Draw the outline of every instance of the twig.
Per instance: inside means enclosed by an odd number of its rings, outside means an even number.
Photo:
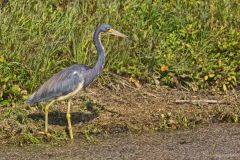
[[[203,103],[214,104],[225,104],[230,105],[230,102],[224,101],[213,100],[209,100],[205,99],[206,100],[176,100],[175,103],[180,104],[186,103],[195,104]]]

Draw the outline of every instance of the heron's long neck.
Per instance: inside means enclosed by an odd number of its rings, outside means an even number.
[[[101,42],[100,37],[101,31],[99,29],[95,29],[97,30],[94,32],[93,38],[94,44],[97,50],[98,54],[98,58],[96,63],[93,68],[97,75],[101,73],[103,69],[103,67],[105,63],[105,53],[104,48]]]

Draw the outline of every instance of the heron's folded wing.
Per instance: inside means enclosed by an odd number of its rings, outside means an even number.
[[[38,90],[27,100],[25,101],[31,104],[35,103],[52,99],[62,96],[66,95],[71,92],[72,92],[77,88],[79,84],[83,82],[83,80],[82,76],[78,71],[74,70],[64,70],[56,74],[41,86],[39,90]]]

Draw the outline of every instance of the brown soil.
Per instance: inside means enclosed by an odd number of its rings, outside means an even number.
[[[94,102],[94,104],[99,104],[102,106],[95,106],[102,109],[92,116],[80,116],[84,123],[75,123],[77,130],[80,130],[86,126],[98,133],[99,132],[116,133],[128,131],[139,132],[152,130],[159,131],[170,128],[175,129],[189,127],[193,127],[199,124],[223,122],[238,122],[240,101],[240,92],[238,91],[230,92],[224,95],[214,95],[207,93],[196,93],[174,89],[164,88],[159,89],[150,87],[142,87],[137,89],[131,86],[123,87],[117,86],[114,90],[106,88],[90,88],[87,93],[82,94],[85,98]],[[206,103],[192,104],[176,104],[175,101],[181,99],[194,100],[201,100],[205,99],[210,100],[224,101],[230,104],[210,104]],[[82,102],[78,96],[74,101],[73,112],[79,111]],[[65,108],[60,105],[60,107],[55,109],[65,111]],[[80,118],[73,117],[75,120]]]
[[[24,160],[58,159],[73,160],[77,159],[88,160],[104,160],[109,159],[120,160],[124,159],[129,160],[141,159],[156,160],[156,159],[160,160],[164,159],[171,160],[181,159],[208,160],[210,159],[215,160],[221,159],[222,160],[228,159],[233,160],[239,159],[240,155],[240,125],[224,124],[219,125],[212,125],[201,128],[196,128],[191,130],[153,133],[139,135],[123,134],[113,136],[106,139],[100,139],[97,144],[91,144],[80,141],[76,141],[72,144],[68,144],[63,146],[39,145],[34,145],[22,147],[0,147],[0,157],[4,160],[13,159]]]
[[[83,92],[77,96],[72,100],[73,104],[71,108],[73,129],[75,138],[83,139],[83,135],[97,135],[121,133],[129,132],[134,133],[154,131],[161,131],[171,129],[192,128],[199,124],[203,124],[229,122],[239,122],[240,114],[239,105],[240,107],[240,91],[232,91],[224,95],[216,95],[200,92],[196,93],[180,90],[161,87],[162,88],[145,87],[137,88],[132,86],[125,82],[124,85],[115,85],[108,88],[106,87],[92,87],[87,90],[87,92]],[[54,134],[57,130],[63,132],[67,124],[66,117],[66,103],[60,102],[53,105],[49,114],[49,128]],[[225,104],[210,104],[206,103],[190,104],[188,103],[178,104],[174,102],[179,99],[194,100],[214,100],[228,102]],[[39,122],[38,120],[44,121],[44,115],[42,111],[37,112],[34,110],[30,116],[33,119]]]

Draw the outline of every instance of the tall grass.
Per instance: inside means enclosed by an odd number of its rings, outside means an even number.
[[[107,60],[105,73],[114,73],[140,80],[143,83],[149,83],[155,85],[183,86],[194,90],[205,89],[213,91],[218,91],[232,89],[239,83],[240,71],[240,6],[239,0],[214,0],[210,1],[192,0],[173,1],[155,0],[150,1],[144,0],[123,0],[103,1],[85,0],[81,1],[75,0],[48,0],[44,1],[30,0],[21,1],[17,0],[0,1],[0,105],[15,105],[47,79],[54,73],[73,63],[85,63],[91,65],[95,62],[97,56],[92,41],[92,34],[96,26],[102,23],[109,23],[116,29],[130,36],[129,40],[122,40],[108,36],[103,37],[107,55]]]

